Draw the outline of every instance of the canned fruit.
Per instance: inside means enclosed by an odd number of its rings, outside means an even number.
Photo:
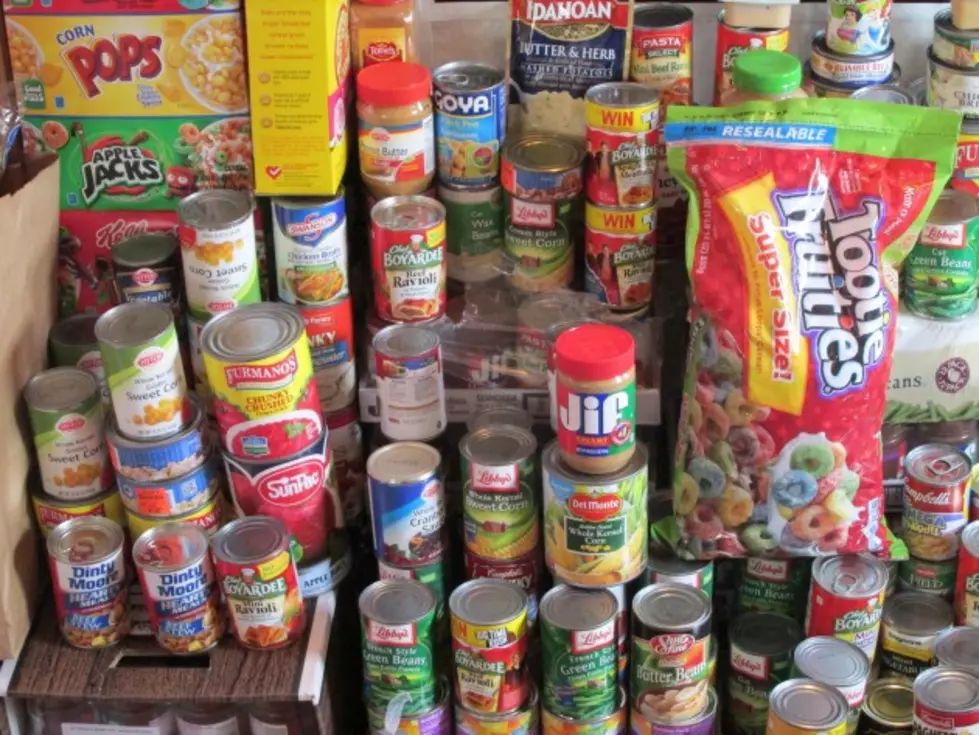
[[[973,521],[962,531],[962,543],[959,553],[954,595],[954,608],[957,625],[979,627],[979,521]]]
[[[221,494],[217,494],[203,501],[202,505],[195,510],[179,516],[167,517],[153,517],[143,516],[126,507],[124,517],[128,526],[130,537],[135,540],[148,530],[167,523],[186,523],[194,525],[201,529],[208,537],[212,537],[219,529],[227,517],[233,517],[232,513],[227,509]]]
[[[353,405],[356,400],[356,383],[353,306],[350,298],[344,298],[337,303],[325,306],[305,306],[300,308],[305,325],[313,367],[315,380],[322,410],[326,413],[341,411]]]
[[[959,550],[959,534],[968,521],[972,463],[969,457],[952,446],[941,444],[925,444],[911,451],[905,459],[905,478],[904,509],[902,517],[905,538],[910,552],[921,559],[939,561],[954,558]]]
[[[47,495],[39,491],[32,492],[31,497],[35,518],[43,536],[47,537],[60,524],[77,517],[95,516],[108,518],[122,527],[126,527],[126,518],[122,501],[117,489],[113,487],[95,497],[76,501],[64,501]]]
[[[672,104],[689,105],[692,101],[693,51],[693,12],[685,6],[672,3],[659,3],[635,9],[634,18],[630,79],[658,90],[663,108]]]
[[[347,262],[346,209],[344,195],[342,191],[338,196],[325,199],[274,199],[272,203],[273,231],[279,300],[294,304],[323,305],[345,298],[349,293]]]
[[[168,518],[188,513],[206,504],[207,500],[219,492],[222,486],[220,462],[217,457],[211,457],[208,461],[184,475],[157,481],[134,481],[119,475],[117,479],[118,488],[126,507],[141,515],[149,517]]]

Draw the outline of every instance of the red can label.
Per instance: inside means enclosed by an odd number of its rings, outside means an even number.
[[[963,626],[979,627],[979,558],[970,553],[967,547],[963,545],[960,550],[956,580],[954,603],[956,619],[956,625]]]
[[[651,302],[656,248],[656,237],[653,231],[641,234],[609,232],[586,226],[585,233],[586,271],[586,290],[611,307],[626,310],[638,309]],[[655,228],[655,214],[651,220]]]
[[[911,554],[924,560],[939,561],[955,558],[959,551],[959,534],[968,521],[971,474],[971,462],[968,456],[944,445],[925,445],[913,451],[906,460],[903,521],[907,544]]]
[[[528,594],[528,620],[531,625],[536,621],[542,572],[542,562],[540,554],[536,551],[510,561],[500,561],[481,558],[464,547],[464,558],[466,581],[481,578],[498,579],[516,584]]]
[[[70,560],[61,562],[49,556],[49,561],[54,592],[57,618],[63,635],[71,645],[81,648],[99,648],[113,644],[128,633],[129,625],[127,609],[128,589],[124,552],[122,546],[108,558],[96,563],[87,563],[86,554],[76,547]]]
[[[872,596],[852,598],[840,597],[822,587],[814,578],[810,591],[805,630],[806,637],[819,636],[831,636],[850,642],[862,650],[872,662],[876,652],[884,599],[884,591]]]
[[[920,702],[914,702],[913,732],[919,735],[979,735],[979,709],[967,712],[949,713],[933,709]]]
[[[739,55],[755,49],[764,49],[780,51],[787,51],[789,42],[789,29],[765,30],[742,28],[730,26],[723,22],[719,22],[718,26],[715,65],[714,105],[720,105],[722,96],[733,89],[732,75],[735,60]]]
[[[635,27],[632,34],[631,79],[658,90],[661,95],[661,104],[664,108],[671,104],[688,105],[692,103],[693,37],[693,21],[671,27],[664,28],[646,27]]]
[[[444,315],[446,299],[447,260],[446,255],[446,227],[443,221],[428,228],[411,228],[392,230],[373,223],[371,241],[376,313],[381,320],[392,322],[414,322],[432,319]]]
[[[596,204],[612,207],[635,207],[649,205],[654,198],[655,158],[657,133],[655,129],[638,132],[616,132],[589,126],[586,130],[587,152],[585,186],[588,200]]]

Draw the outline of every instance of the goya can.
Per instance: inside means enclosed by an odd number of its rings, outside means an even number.
[[[320,403],[302,316],[294,307],[273,303],[262,303],[241,307],[208,321],[201,335],[201,348],[223,448],[231,456],[246,459],[276,460],[292,456],[316,443],[324,432]]]
[[[724,19],[724,10],[718,16],[717,39],[714,72],[714,104],[719,105],[723,96],[733,89],[733,74],[734,62],[737,57],[754,49],[765,49],[779,51],[787,51],[789,42],[789,28],[769,29],[747,28],[728,25]]]
[[[979,676],[961,669],[938,667],[926,670],[916,678],[913,685],[914,705],[912,732],[921,735],[976,735],[979,731]]]
[[[589,202],[585,206],[585,278],[586,290],[614,310],[634,311],[650,304],[653,298],[654,268],[656,256],[656,212],[653,206],[632,210],[606,208]]]
[[[654,584],[664,582],[687,585],[702,590],[709,598],[713,598],[715,573],[713,561],[691,561],[670,557],[651,555],[648,560],[646,569],[643,579],[645,584]]]
[[[873,661],[876,651],[886,588],[888,581],[888,571],[882,562],[870,556],[845,555],[819,558],[813,564],[804,631],[807,638],[813,636],[832,636],[851,642],[859,648]]]
[[[618,709],[619,701],[617,634],[618,605],[614,595],[606,590],[587,590],[558,585],[545,594],[540,603],[540,620],[542,663],[542,698],[544,708],[554,714],[575,719],[589,720],[610,715]]]
[[[439,185],[438,198],[446,208],[447,244],[447,273],[450,280],[468,284],[483,284],[503,275],[502,261],[503,249],[503,190],[497,183],[482,188],[472,189]]]
[[[799,624],[791,618],[776,613],[748,612],[736,618],[730,628],[730,677],[727,682],[728,696],[728,713],[736,733],[756,735],[764,735],[768,714],[770,695],[777,685],[790,678],[794,648],[803,640]]]
[[[954,595],[957,564],[955,559],[935,563],[913,557],[899,562],[899,573],[898,586],[903,591],[912,591],[925,592],[946,599],[951,599]]]
[[[185,474],[159,480],[135,481],[121,475],[117,475],[117,484],[125,506],[142,515],[149,517],[170,518],[194,511],[204,504],[222,488],[220,459],[216,456],[211,456],[206,462]]]
[[[434,592],[422,583],[410,580],[382,580],[367,587],[359,597],[363,657],[364,697],[369,709],[386,710],[394,698],[405,699],[401,714],[421,714],[435,706],[439,700],[438,681],[435,668],[436,642],[434,625],[436,616],[437,602]]]
[[[797,645],[793,654],[793,676],[811,679],[835,688],[842,694],[848,703],[847,732],[851,735],[856,734],[861,708],[865,700],[866,689],[871,675],[871,664],[865,653],[851,643],[828,636],[815,636],[802,641]]]
[[[927,561],[941,561],[955,558],[959,550],[959,535],[968,522],[972,464],[968,456],[951,445],[939,444],[925,444],[911,451],[905,461],[905,481],[904,504],[902,519],[904,539],[911,554]]]
[[[99,318],[95,329],[106,372],[117,427],[125,437],[142,441],[170,436],[183,430],[190,418],[191,410],[177,335],[171,310],[163,305],[144,302],[133,302],[114,307]]]
[[[905,301],[911,309],[925,316],[942,319],[961,318],[975,311],[977,302],[979,269],[979,199],[968,193],[948,188],[941,193],[903,267]]]
[[[273,238],[277,278],[278,300],[292,304],[320,305],[331,303],[349,295],[349,281],[347,263],[346,209],[343,188],[336,196],[322,199],[310,198],[276,198],[272,200]]]
[[[587,151],[585,170],[585,193],[589,202],[605,207],[616,208],[648,207],[653,204],[655,167],[655,145],[659,120],[659,94],[653,88],[634,82],[607,82],[590,88],[585,96],[586,143]]]
[[[643,445],[638,444],[630,461],[622,470],[603,476],[587,475],[570,470],[562,460],[555,440],[545,447],[542,456],[545,560],[549,569],[570,584],[585,587],[603,587],[631,581],[642,573],[647,561],[647,545],[646,502],[648,487],[648,455]]]
[[[457,703],[455,707],[455,735],[539,735],[539,700],[537,688],[531,683],[526,701],[517,709],[502,713],[495,713],[475,711]]]
[[[77,501],[97,496],[112,485],[112,474],[107,455],[100,390],[97,379],[90,373],[80,368],[62,367],[44,371],[29,379],[24,391],[44,491],[52,497],[67,501]]]
[[[803,559],[772,559],[761,557],[750,557],[740,562],[740,574],[737,595],[737,608],[739,612],[756,611],[776,612],[797,619],[802,619],[805,606],[805,596],[809,586],[810,561]]]
[[[881,632],[880,667],[882,675],[896,675],[912,679],[932,665],[934,640],[939,634],[953,627],[954,617],[951,605],[945,601],[922,592],[901,592],[887,598],[883,611]]]
[[[211,538],[211,547],[218,581],[226,603],[231,629],[238,643],[248,648],[268,650],[284,647],[300,639],[307,625],[297,569],[290,550],[290,536],[281,521],[263,515],[235,520],[226,525]]]
[[[912,735],[914,697],[911,682],[902,678],[887,677],[871,681],[867,687],[866,697],[860,713],[858,734],[863,735]]]
[[[632,735],[714,735],[717,731],[719,703],[717,693],[711,685],[707,691],[707,704],[702,711],[680,720],[665,718],[648,706],[640,709],[632,708],[630,715],[628,732]],[[607,734],[601,730],[598,735],[617,735],[618,731],[611,731]],[[563,731],[555,731],[553,735],[563,735]]]
[[[450,596],[449,602],[454,670],[454,686],[456,703],[478,713],[506,713],[521,707],[527,700],[531,684],[526,658],[528,650],[528,603],[526,593],[516,585],[493,579],[474,579],[460,585]]]
[[[375,555],[380,560],[396,566],[424,566],[441,558],[444,548],[445,498],[440,474],[441,454],[434,447],[418,442],[394,442],[376,450],[368,457],[367,470]]]
[[[210,538],[220,529],[227,516],[232,517],[226,507],[222,496],[219,492],[203,502],[197,509],[185,514],[171,517],[144,516],[126,507],[124,516],[132,539],[137,539],[144,533],[154,528],[167,523],[185,523],[193,525],[199,528]]]
[[[46,542],[58,623],[65,640],[72,646],[88,649],[100,648],[118,643],[129,631],[127,570],[124,556],[125,536],[121,526],[106,518],[89,516],[71,519],[59,525],[48,536]]]
[[[323,306],[306,306],[300,307],[310,348],[316,386],[323,412],[329,413],[343,410],[353,405],[356,400],[356,383],[353,304],[348,296],[335,303]]]
[[[536,549],[539,541],[539,494],[536,463],[537,443],[532,432],[513,426],[502,425],[467,433],[461,441],[459,449],[462,463],[463,493],[463,522],[466,546],[475,555],[488,559],[511,560],[522,556]]]
[[[693,59],[693,11],[687,7],[676,3],[659,2],[637,7],[634,14],[630,76],[631,80],[653,88],[659,92],[663,107],[673,104],[688,105],[692,103]]]
[[[834,688],[810,679],[790,679],[777,686],[771,693],[766,735],[846,735],[848,707],[845,697]]]
[[[439,436],[447,425],[443,355],[439,335],[433,328],[417,325],[391,325],[380,330],[372,341],[377,381],[381,432],[388,438],[395,441],[405,440],[427,441]]]
[[[542,563],[540,551],[536,549],[522,557],[510,560],[487,559],[474,555],[467,547],[463,551],[466,580],[485,578],[501,580],[517,585],[528,595],[528,624],[533,628],[538,618],[539,600],[542,581]]]
[[[502,158],[501,182],[505,195],[504,247],[509,268],[508,280],[513,287],[522,292],[556,291],[568,286],[573,278],[576,213],[575,201],[582,192],[585,149],[572,140],[554,135],[529,134],[511,140],[506,144]]]
[[[965,669],[979,675],[979,627],[970,626],[951,628],[936,636],[933,648],[933,665]]]
[[[630,689],[632,708],[647,717],[673,723],[688,719],[703,711],[708,703],[708,663],[710,651],[711,601],[702,591],[683,585],[662,583],[648,586],[638,592],[633,600],[631,627],[632,636]]]
[[[937,59],[946,63],[957,67],[974,69],[979,67],[979,33],[974,29],[960,29],[955,26],[950,8],[945,8],[936,14],[934,20],[934,33],[932,45],[932,52]]]
[[[452,708],[452,687],[444,677],[440,677],[438,682],[439,692],[438,701],[430,710],[417,714],[405,714],[395,715],[393,711],[389,713],[388,709],[369,709],[367,715],[370,735],[453,735]],[[265,733],[256,733],[252,724],[253,735],[266,735]],[[271,732],[267,735],[280,735]]]
[[[76,367],[81,368],[93,374],[99,382],[103,406],[108,409],[111,405],[110,395],[106,378],[103,360],[95,333],[95,326],[99,315],[89,314],[78,314],[58,321],[52,326],[48,338],[53,365],[59,367]]]
[[[254,215],[254,201],[248,192],[220,189],[208,189],[187,196],[179,202],[181,257],[183,262],[184,282],[188,310],[193,317],[205,321],[212,315],[220,314],[243,305],[261,301]]]
[[[891,0],[829,0],[829,20],[826,33],[827,46],[836,53],[853,56],[865,56],[877,54],[888,49],[892,45],[890,25]]]
[[[374,285],[374,304],[377,315],[383,320],[391,322],[416,322],[437,318],[444,313],[446,302],[447,261],[446,254],[446,209],[440,202],[425,196],[393,196],[379,201],[371,210],[371,248]]]
[[[499,176],[500,152],[506,133],[509,89],[502,71],[480,63],[465,61],[458,61],[442,65],[433,72],[433,98],[435,109],[435,128],[438,181],[443,184],[471,188],[486,186],[495,182]]]
[[[843,87],[857,88],[885,83],[890,79],[894,66],[895,44],[891,40],[886,48],[876,53],[858,56],[836,52],[828,46],[826,32],[820,31],[813,35],[811,47],[810,66],[811,72],[820,78]]]
[[[117,489],[113,487],[96,496],[82,500],[60,500],[38,490],[31,493],[31,500],[36,520],[43,536],[47,537],[60,524],[77,517],[95,516],[108,518],[121,526],[126,527],[126,518],[122,501]]]
[[[134,301],[146,301],[165,304],[178,309],[182,298],[180,266],[177,255],[179,243],[172,235],[165,233],[143,233],[122,239],[110,249],[111,255],[114,283],[119,304]]]
[[[224,632],[224,614],[220,607],[220,598],[206,536],[199,528],[191,524],[169,523],[155,528],[139,537],[133,547],[133,557],[150,620],[150,625],[160,646],[172,653],[185,654],[199,653],[215,646]]]
[[[930,47],[928,53],[928,83],[926,96],[927,106],[953,110],[962,113],[966,122],[979,120],[979,68],[966,68],[944,62],[937,58]]]
[[[956,624],[979,627],[979,521],[973,521],[962,532],[954,594],[954,605]]]

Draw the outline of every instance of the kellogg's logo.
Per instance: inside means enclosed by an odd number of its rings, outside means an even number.
[[[138,354],[134,362],[137,367],[144,371],[156,366],[164,360],[166,353],[164,349],[156,346],[152,346],[147,348]]]
[[[748,558],[746,565],[747,574],[752,577],[774,582],[787,582],[789,575],[789,562],[785,561],[763,559],[761,558]]]
[[[520,490],[519,475],[519,469],[516,465],[502,466],[489,466],[473,464],[470,470],[471,486],[475,491],[502,493],[516,493]]]
[[[255,390],[264,391],[277,390],[290,384],[298,370],[298,360],[294,350],[279,361],[268,365],[234,365],[225,367],[224,372],[226,381],[229,387],[240,390]]]
[[[576,631],[572,633],[571,648],[572,653],[578,655],[617,645],[615,620],[612,620],[598,629],[583,631]]]
[[[383,646],[404,647],[415,647],[417,640],[415,625],[385,625],[369,620],[367,638],[372,643]]]
[[[254,481],[259,495],[265,500],[278,506],[292,506],[306,501],[323,489],[326,478],[325,466],[322,459],[309,458],[277,467],[259,475]]]
[[[87,424],[87,420],[83,415],[72,413],[66,415],[57,421],[56,426],[57,431],[63,434],[74,432],[84,428]]]
[[[556,207],[554,203],[542,202],[528,202],[515,199],[511,199],[511,220],[514,225],[544,229],[553,229],[556,221]]]
[[[130,84],[136,81],[144,81],[156,79],[163,69],[160,57],[162,39],[158,36],[138,36],[134,34],[122,33],[111,38],[98,38],[94,41],[85,41],[64,51],[63,56],[82,92],[89,99],[97,97],[103,92],[103,86],[107,84]],[[84,38],[97,36],[92,26],[82,26],[81,32],[76,28],[69,39],[66,33],[57,34],[56,40],[63,44],[69,41],[80,41]]]
[[[150,231],[150,223],[146,219],[129,221],[120,217],[98,228],[95,234],[95,243],[97,249],[110,249],[123,240],[137,235],[144,234]]]
[[[690,634],[663,634],[650,639],[649,643],[651,650],[661,657],[670,657],[682,655],[690,651],[696,642],[694,636]]]

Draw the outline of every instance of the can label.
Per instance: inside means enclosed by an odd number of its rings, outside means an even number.
[[[979,76],[957,67],[941,63],[930,58],[927,93],[927,102],[929,107],[937,107],[962,113],[965,118],[971,120],[979,119]]]
[[[44,491],[53,497],[64,500],[82,500],[99,494],[112,485],[111,466],[107,457],[100,392],[96,390],[72,411],[64,414],[28,408]]]
[[[128,526],[131,538],[136,539],[149,529],[168,523],[178,522],[189,523],[198,527],[210,538],[220,527],[224,520],[224,503],[220,494],[216,494],[209,499],[198,509],[185,515],[176,517],[152,517],[142,516],[126,508],[125,513],[125,519]]]
[[[792,659],[791,651],[779,656],[768,656],[750,653],[732,642],[730,654],[731,676],[728,682],[730,711],[735,731],[744,735],[764,735],[768,716],[770,695],[775,686],[791,677]]]
[[[512,620],[500,624],[478,625],[470,624],[451,614],[452,647],[455,673],[454,683],[456,702],[475,712],[494,713],[507,712],[521,707],[526,701],[530,686],[529,670],[525,661],[528,649],[527,614],[525,610]]]
[[[544,708],[541,709],[541,735],[623,735],[628,732],[639,733],[635,725],[630,732],[626,707],[623,706],[608,716],[589,721],[578,721],[560,717]],[[712,725],[703,731],[691,729],[677,732],[676,735],[711,735]],[[663,730],[664,735],[673,735],[671,731]],[[480,732],[473,735],[482,735]],[[657,735],[661,731],[657,729]]]
[[[78,347],[72,346],[62,346],[53,341],[50,344],[54,365],[61,366],[77,367],[85,370],[95,376],[100,386],[102,403],[105,409],[112,408],[102,355],[97,344]]]
[[[735,59],[742,54],[757,49],[764,49],[787,52],[789,41],[789,28],[772,31],[734,27],[719,21],[718,27],[714,75],[714,105],[720,105],[722,96],[733,89],[733,71]]]
[[[932,666],[933,650],[935,635],[914,635],[898,629],[885,623],[881,629],[880,665],[882,673],[887,672],[908,678],[913,681],[921,672]]]
[[[126,517],[121,498],[117,490],[113,489],[95,498],[74,502],[70,504],[52,504],[43,495],[36,493],[32,493],[31,498],[36,519],[43,536],[47,536],[55,528],[62,523],[77,517],[92,516],[109,518],[121,526],[126,527]]]
[[[301,207],[291,202],[272,201],[273,229],[278,285],[278,299],[286,303],[318,305],[325,304],[344,298],[349,294],[347,267],[347,241],[344,197],[340,196],[322,203]]]
[[[435,632],[433,628],[435,614],[434,609],[416,622],[400,625],[384,625],[362,615],[362,642],[365,698],[369,709],[384,709],[395,696],[403,693],[411,696],[405,704],[401,714],[419,714],[429,710],[436,704],[438,697],[438,685],[435,669]]]
[[[446,565],[442,558],[423,566],[407,568],[393,566],[382,561],[378,560],[379,579],[407,579],[420,582],[433,591],[436,597],[436,606],[435,619],[439,641],[448,639],[448,622],[445,615],[446,589]]]
[[[952,596],[954,592],[957,566],[955,559],[944,562],[932,563],[911,558],[899,563],[899,583],[902,589],[924,592],[945,598]]]
[[[193,317],[206,321],[210,316],[222,313],[242,305],[260,302],[255,224],[251,216],[240,223],[224,229],[204,230],[181,224],[179,232],[188,310]]]
[[[570,285],[574,270],[574,246],[575,202],[570,200],[552,201],[529,201],[516,198],[507,192],[504,196],[505,205],[504,248],[513,272],[509,276],[512,285],[521,291],[538,292],[559,290]]]
[[[187,320],[187,344],[193,376],[194,391],[210,413],[212,409],[211,403],[212,395],[208,383],[200,341],[200,336],[205,324],[188,315]]]
[[[345,520],[347,526],[359,526],[364,518],[366,503],[366,481],[365,462],[363,454],[363,438],[358,413],[352,408],[345,411],[327,416],[328,431],[327,444],[333,455],[335,477]]]
[[[467,547],[464,551],[465,575],[467,580],[482,578],[498,579],[515,584],[525,591],[528,597],[528,624],[532,627],[537,622],[539,596],[541,584],[542,568],[539,551],[536,550],[521,558],[509,560],[491,560],[481,558],[473,554]]]
[[[567,455],[591,458],[598,457],[615,457],[634,450],[635,444],[635,386],[634,381],[622,390],[610,393],[590,393],[576,392],[559,376],[557,381],[558,441],[562,452]],[[617,514],[618,508],[610,507],[611,515]]]
[[[250,648],[269,649],[282,647],[297,639],[305,629],[305,616],[297,569],[289,551],[284,550],[268,560],[254,565],[242,565],[220,560],[216,561],[216,570],[225,598],[232,631],[240,644]]]
[[[125,270],[117,264],[114,268],[114,283],[119,303],[143,301],[168,305],[173,305],[175,309],[180,305],[180,276],[175,265],[160,265],[153,267],[143,267],[133,270]]]
[[[156,442],[150,442],[137,444],[116,442],[110,435],[108,442],[108,453],[111,463],[120,479],[138,483],[167,482],[197,469],[206,463],[211,454],[210,441],[200,426],[193,426],[198,421],[194,418],[191,429],[177,437]]]
[[[979,710],[973,710],[964,712],[950,713],[928,707],[926,704],[916,701],[914,705],[912,732],[918,735],[979,735]]]
[[[769,713],[765,733],[767,735],[811,735],[813,729],[797,727],[783,720],[773,711],[769,709]],[[829,728],[818,730],[819,735],[847,735],[848,731],[848,726],[846,721],[836,726]]]
[[[979,275],[979,217],[970,222],[951,224],[926,223],[908,257],[902,272],[908,303],[916,312],[937,318],[957,318],[970,313],[976,309],[977,279]]]
[[[959,550],[959,534],[968,521],[970,484],[970,461],[967,456],[950,448],[943,454],[936,445],[936,450],[927,450],[923,453],[909,455],[909,465],[905,482],[903,522],[908,550],[916,557],[931,561],[940,561],[955,558]],[[929,477],[935,478],[935,482],[930,482]]]
[[[392,565],[418,567],[432,563],[441,558],[444,549],[443,539],[445,516],[444,493],[441,481],[436,474],[421,481],[390,484],[369,477],[371,514],[372,518],[375,550],[377,558]]]
[[[658,120],[659,110],[658,100],[652,104],[624,110],[612,109],[586,101],[586,139],[588,154],[586,158],[585,189],[588,201],[602,206],[627,208],[652,205],[654,193],[656,127]]]
[[[99,648],[113,644],[129,632],[129,624],[127,608],[128,588],[123,548],[121,546],[109,557],[97,563],[86,563],[82,552],[77,560],[60,561],[49,556],[57,616],[62,633],[71,645],[81,648]]]
[[[504,465],[490,465],[478,464],[462,458],[464,527],[466,547],[478,556],[489,559],[510,560],[525,555],[538,547],[539,531],[535,458],[531,455],[521,462]]]
[[[779,613],[795,619],[801,615],[801,601],[805,597],[809,582],[808,564],[803,560],[781,560],[752,557],[744,560],[738,592],[738,612],[757,611]]]
[[[455,705],[455,735],[538,735],[538,712],[536,707],[522,706],[514,711],[503,714],[493,714],[489,716]],[[615,731],[612,735],[619,735],[619,731]]]
[[[979,556],[973,556],[964,545],[960,551],[956,581],[954,604],[957,625],[979,627]]]
[[[444,697],[435,708],[417,715],[403,715],[397,725],[395,732],[399,735],[453,735],[452,716],[448,697]],[[390,735],[391,731],[388,727],[386,710],[369,710],[367,714],[369,727],[369,735]],[[252,735],[266,735],[265,733],[256,732],[253,724],[252,729]],[[277,733],[267,735],[289,735],[287,733]]]
[[[404,322],[423,321],[441,316],[445,311],[447,270],[446,253],[446,225],[443,221],[431,227],[395,230],[373,225],[371,243],[374,278],[375,307],[379,318],[391,322]]]
[[[493,184],[499,171],[501,142],[506,135],[506,117],[509,89],[503,82],[487,90],[450,92],[436,83],[434,91],[435,115],[435,133],[439,181],[454,186],[475,187]]]
[[[691,718],[704,710],[708,701],[708,675],[710,652],[710,635],[705,629],[701,637],[692,633],[655,632],[647,638],[634,629],[631,650],[631,696],[634,703],[641,702],[644,708],[652,710],[663,721],[676,722]]]
[[[848,598],[834,595],[813,579],[810,591],[805,626],[806,637],[819,636],[831,636],[850,642],[862,650],[872,662],[876,652],[885,595],[884,590],[873,596]]]
[[[587,291],[612,308],[626,310],[638,309],[651,302],[656,251],[656,211],[651,208],[634,212],[596,208],[586,204],[585,252],[586,260],[585,282]]]
[[[456,279],[465,281],[466,272],[474,269],[485,261],[493,267],[503,247],[503,193],[499,186],[486,190],[486,197],[476,201],[453,201],[449,196],[440,199],[446,208],[447,234],[447,245],[449,257],[449,276],[455,279],[461,270],[463,277]],[[456,268],[455,258],[463,259]]]
[[[345,409],[356,401],[356,385],[353,307],[348,297],[339,302],[328,306],[302,308],[301,313],[304,320],[320,405],[323,412],[328,413]]]
[[[120,347],[107,344],[101,345],[115,416],[120,432],[133,439],[148,440],[169,436],[178,433],[190,419],[190,407],[176,331],[172,325],[161,334],[148,342],[135,347]]]
[[[830,0],[829,5],[829,21],[826,34],[826,44],[833,51],[844,55],[864,56],[882,53],[887,50],[891,40],[890,24],[891,0]]]
[[[359,155],[361,174],[369,181],[373,180],[385,185],[419,182],[428,179],[435,172],[435,141],[433,115],[429,115],[420,121],[396,125],[375,125],[359,119]]]
[[[137,482],[125,477],[121,474],[117,476],[117,483],[125,505],[143,516],[169,518],[187,513],[201,506],[209,498],[219,491],[221,486],[219,460],[213,456],[209,461],[187,474],[168,480]]]
[[[954,189],[963,191],[974,196],[979,196],[979,133],[971,133],[964,130],[960,132],[955,165],[950,185]],[[938,37],[935,37],[936,47]]]
[[[588,720],[609,715],[615,711],[619,700],[617,635],[615,618],[596,628],[583,630],[564,630],[549,623],[546,618],[542,618],[540,627],[543,671],[542,699],[545,709],[558,715],[575,719]]]
[[[714,567],[713,562],[709,560],[701,569],[687,573],[669,573],[657,571],[647,567],[646,584],[671,583],[689,586],[704,591],[708,598],[713,599],[714,587]]]
[[[409,358],[391,357],[375,350],[375,367],[377,378],[381,429],[386,436],[394,440],[427,440],[439,435],[447,424],[442,356],[440,346],[436,347],[422,354]]]
[[[671,104],[690,105],[692,100],[693,42],[693,20],[672,27],[664,28],[652,28],[634,27],[632,37],[632,52],[630,76],[632,80],[657,89],[660,93],[661,104],[664,108]]]
[[[811,72],[817,76],[834,84],[851,88],[855,90],[869,85],[886,83],[892,75],[894,58],[893,54],[867,59],[860,57],[850,57],[844,60],[837,57],[823,55],[814,48],[813,52],[810,58]]]

